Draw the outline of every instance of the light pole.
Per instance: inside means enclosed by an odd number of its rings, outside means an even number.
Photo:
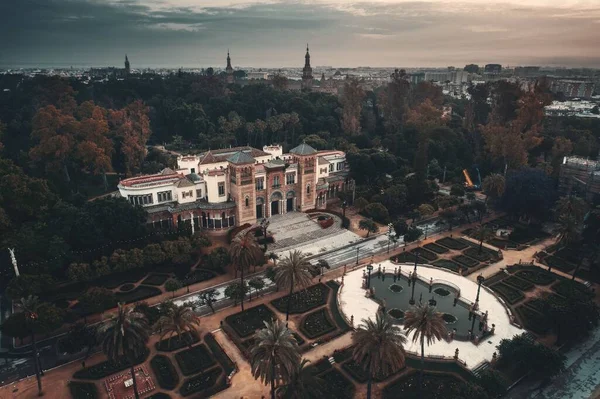
[[[342,203],[342,208],[343,220],[345,217],[345,211],[347,206],[347,202],[344,200]]]
[[[359,261],[358,257],[359,253],[359,247],[357,247],[356,250],[356,265],[358,265],[358,261]]]
[[[420,251],[418,247],[415,250],[415,263],[414,268],[411,279],[412,279],[412,286],[411,299],[408,301],[411,306],[415,304],[414,296],[414,292],[416,283],[417,275],[417,265]]]
[[[373,269],[373,265],[371,264],[370,263],[367,267],[368,274],[367,285],[367,289],[370,289],[370,283],[371,273]]]
[[[390,250],[391,234],[393,230],[393,225],[394,224],[390,223],[388,225],[388,241],[387,252],[389,255]]]
[[[478,304],[481,285],[485,280],[485,279],[481,274],[477,277],[478,287],[477,294],[475,302],[473,306],[472,324],[471,331],[471,340],[474,336],[474,330],[476,315],[475,311],[478,309]]]

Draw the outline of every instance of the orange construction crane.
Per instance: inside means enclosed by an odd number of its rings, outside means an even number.
[[[474,186],[474,185],[467,170],[468,169],[463,169],[463,174],[465,177],[466,181],[465,186],[470,188]]]

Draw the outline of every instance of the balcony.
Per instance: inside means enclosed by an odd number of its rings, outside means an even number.
[[[281,184],[273,184],[272,187],[274,189],[276,189],[281,188]]]

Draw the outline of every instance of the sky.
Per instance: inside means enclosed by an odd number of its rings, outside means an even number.
[[[24,0],[0,0],[0,67],[63,66],[121,66],[127,53],[133,68],[156,67],[224,67],[228,48],[234,67],[303,67],[306,42],[310,45],[312,66],[354,67],[359,66],[386,67],[438,67],[496,63],[506,66],[538,65],[600,68],[600,0],[505,0],[501,2],[489,0],[362,0]]]

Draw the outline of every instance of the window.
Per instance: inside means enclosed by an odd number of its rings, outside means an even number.
[[[276,188],[280,187],[280,183],[279,176],[275,175],[277,176],[274,176],[273,181],[273,188]]]
[[[256,186],[256,190],[264,190],[264,178],[260,177],[262,178],[256,178],[255,181]]]
[[[343,169],[344,165],[344,163],[342,162],[341,162],[337,163],[337,165],[336,170],[339,171]]]
[[[198,198],[202,198],[202,191],[201,189],[197,189],[196,192],[196,197]]]
[[[295,174],[293,173],[289,173],[291,174],[286,174],[286,184],[295,184]]]
[[[149,205],[153,204],[153,199],[152,194],[145,194],[147,195],[143,195],[129,196],[128,198],[131,204],[134,205]]]
[[[192,174],[195,173],[195,168],[191,168],[191,172]]]
[[[249,197],[246,197],[245,200],[245,206],[248,207],[249,205]]]
[[[221,196],[225,196],[225,189],[224,182],[219,182],[218,185],[218,195]]]
[[[307,185],[306,193],[309,194],[310,194],[310,185]]]
[[[333,172],[334,170],[334,164],[332,163],[330,164],[329,165],[329,172]]]
[[[172,192],[170,191],[165,191],[163,192],[158,192],[157,194],[158,202],[160,203],[170,201],[172,201]]]

